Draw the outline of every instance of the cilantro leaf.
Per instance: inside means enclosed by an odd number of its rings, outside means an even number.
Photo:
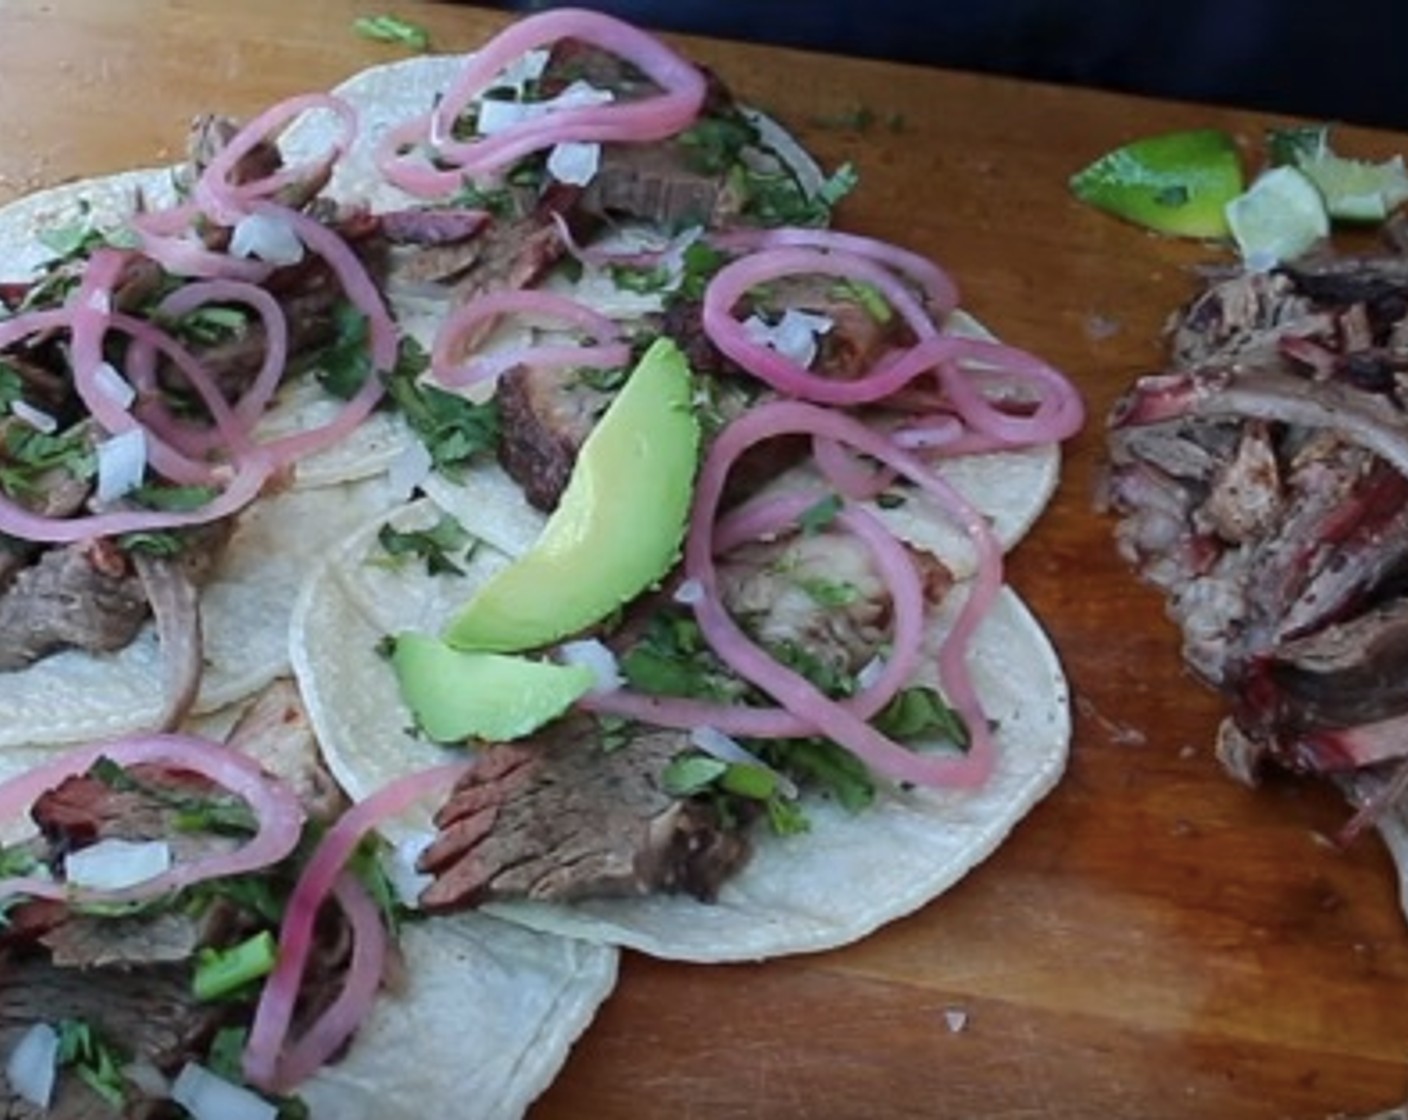
[[[430,45],[430,37],[426,28],[390,13],[357,18],[353,24],[354,31],[362,36],[376,41],[404,45],[416,51],[426,51]]]
[[[710,786],[727,771],[729,764],[711,756],[689,753],[675,757],[666,767],[661,778],[662,790],[673,797],[690,797],[702,792]]]
[[[804,533],[815,534],[830,525],[841,511],[843,503],[841,497],[835,493],[822,498],[802,512],[798,519],[798,524]]]
[[[398,530],[389,524],[384,524],[378,532],[378,541],[392,564],[397,565],[412,557],[418,557],[424,560],[427,573],[432,575],[446,573],[463,574],[463,570],[451,557],[459,552],[461,561],[467,557],[473,539],[460,523],[448,514],[443,514],[432,528],[416,530]]]
[[[114,1109],[121,1111],[125,1103],[126,1090],[121,1068],[125,1064],[118,1052],[85,1021],[74,1019],[62,1019],[56,1025],[59,1042],[57,1061],[60,1067],[68,1067]]]
[[[925,687],[912,687],[900,691],[872,720],[873,725],[885,734],[898,740],[911,741],[936,735],[966,749],[969,742],[968,728],[960,715],[946,704],[936,690]]]
[[[453,477],[463,467],[479,456],[493,452],[499,433],[497,405],[491,400],[479,405],[457,395],[420,382],[419,377],[429,363],[423,349],[411,339],[403,342],[397,366],[386,381],[390,403],[400,410],[429,453],[434,466],[443,473]]]

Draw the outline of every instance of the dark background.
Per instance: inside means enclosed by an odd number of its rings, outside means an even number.
[[[588,0],[575,6],[593,6],[647,27],[1083,85],[1165,97],[1242,106],[1318,119],[1408,129],[1408,0],[1066,0],[712,0]],[[560,5],[545,0],[503,0],[500,6],[522,11]]]

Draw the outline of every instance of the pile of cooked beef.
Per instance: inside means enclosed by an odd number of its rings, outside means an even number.
[[[1140,378],[1118,404],[1110,420],[1106,502],[1121,517],[1116,534],[1122,554],[1167,597],[1168,611],[1182,629],[1184,658],[1197,674],[1227,695],[1232,710],[1219,735],[1219,756],[1234,774],[1251,782],[1267,764],[1337,778],[1361,810],[1350,830],[1387,819],[1408,782],[1408,512],[1408,256],[1388,251],[1359,255],[1315,255],[1263,272],[1218,277],[1177,315],[1170,328],[1169,369]]]

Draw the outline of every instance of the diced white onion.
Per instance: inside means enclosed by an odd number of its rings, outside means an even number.
[[[418,439],[412,439],[405,446],[390,462],[387,469],[387,480],[394,496],[404,499],[409,497],[413,491],[425,481],[433,468],[433,460],[427,447]]]
[[[593,672],[596,682],[591,691],[598,695],[617,691],[625,684],[620,674],[618,662],[613,652],[597,639],[583,639],[565,643],[559,647],[559,657],[564,664],[585,666]]]
[[[673,601],[681,605],[692,606],[701,602],[704,596],[704,589],[702,583],[697,579],[689,578],[682,581],[677,587],[672,596]]]
[[[257,258],[269,264],[282,267],[299,263],[305,256],[305,247],[290,224],[274,215],[255,213],[240,219],[232,233],[229,251],[233,257]]]
[[[885,662],[883,658],[878,655],[871,658],[856,674],[856,684],[862,689],[869,688],[880,676],[884,672]]]
[[[966,1028],[968,1020],[967,1012],[959,1008],[949,1008],[944,1011],[944,1016],[947,1027],[951,1033],[959,1033]]]
[[[97,470],[97,489],[96,498],[99,504],[110,503],[124,496],[142,484],[147,461],[146,432],[138,426],[96,444]]]
[[[132,841],[110,838],[68,854],[64,864],[67,881],[74,886],[106,890],[118,890],[144,882],[168,871],[171,865],[171,849],[164,840]]]
[[[731,737],[709,725],[701,725],[691,730],[690,741],[698,749],[711,756],[725,762],[756,766],[774,775],[777,780],[777,790],[789,798],[795,798],[799,791],[791,780],[771,767]]]
[[[123,410],[129,409],[136,399],[136,390],[112,364],[103,361],[94,371],[96,386],[101,393]]]
[[[601,144],[590,142],[563,142],[554,146],[550,152],[546,166],[550,175],[560,182],[572,185],[585,186],[595,177],[600,166]]]
[[[17,398],[11,402],[10,407],[12,413],[32,428],[44,434],[51,434],[58,430],[58,422],[55,417],[31,405],[22,399]]]
[[[57,1062],[59,1047],[59,1036],[53,1027],[46,1023],[40,1022],[32,1025],[20,1038],[10,1053],[6,1065],[6,1077],[13,1092],[40,1110],[47,1110],[51,1102],[57,1074]]]
[[[757,315],[751,316],[742,323],[746,333],[752,341],[769,347],[805,368],[809,368],[816,357],[818,337],[831,329],[834,323],[829,317],[789,307],[777,322],[770,324]]]
[[[188,1062],[181,1070],[172,1086],[171,1096],[174,1101],[186,1109],[195,1120],[276,1120],[278,1108],[250,1090],[227,1081],[194,1062]]]
[[[384,861],[385,872],[401,903],[410,907],[417,907],[420,894],[433,881],[433,877],[416,871],[416,863],[422,853],[435,839],[434,832],[426,831],[404,837],[396,843],[389,858]]]
[[[483,136],[491,136],[563,109],[596,106],[610,103],[615,99],[611,91],[597,88],[581,80],[572,83],[557,96],[544,101],[526,102],[516,100],[486,99],[480,103],[477,124],[477,132]]]
[[[546,48],[528,51],[504,68],[500,81],[493,84],[497,87],[507,87],[513,90],[516,96],[521,97],[526,87],[530,82],[535,81],[545,72],[551,53]]]

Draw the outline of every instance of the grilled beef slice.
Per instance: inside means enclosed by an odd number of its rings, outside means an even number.
[[[438,835],[420,858],[419,869],[435,877],[419,901],[429,909],[448,910],[511,897],[563,901],[586,897],[684,892],[708,901],[748,857],[750,821],[743,812],[726,823],[713,803],[673,798],[663,789],[662,776],[673,758],[693,748],[688,732],[641,728],[623,744],[609,748],[594,716],[575,712],[521,741],[487,746],[435,816]],[[849,535],[823,533],[794,535],[737,550],[719,566],[720,591],[727,606],[759,643],[809,661],[825,678],[855,677],[881,650],[891,628],[890,604],[863,543]],[[636,603],[609,643],[626,654],[647,635],[658,612],[681,609],[663,593]],[[927,555],[915,558],[928,601],[938,602],[952,583],[948,570]],[[824,582],[830,589],[847,589],[841,603],[820,604],[817,586]],[[727,670],[717,664],[717,685]],[[747,688],[735,680],[740,697]]]
[[[421,857],[418,867],[436,877],[419,899],[428,910],[444,910],[510,897],[562,901],[585,897],[683,891],[707,900],[747,856],[747,841],[724,826],[710,806],[673,798],[661,788],[661,775],[671,759],[690,746],[686,732],[644,731],[619,749],[605,750],[603,733],[593,717],[577,713],[556,722],[526,741],[491,746],[481,753],[480,761],[458,784],[434,819],[439,835]]]
[[[1112,414],[1106,500],[1121,519],[1116,535],[1125,557],[1167,594],[1170,613],[1182,628],[1188,664],[1232,699],[1233,717],[1221,736],[1220,752],[1231,768],[1248,777],[1265,761],[1311,772],[1375,764],[1408,748],[1408,691],[1395,684],[1408,674],[1408,354],[1408,260],[1385,257],[1307,259],[1276,271],[1224,278],[1192,301],[1171,327],[1171,368],[1138,380]]]

